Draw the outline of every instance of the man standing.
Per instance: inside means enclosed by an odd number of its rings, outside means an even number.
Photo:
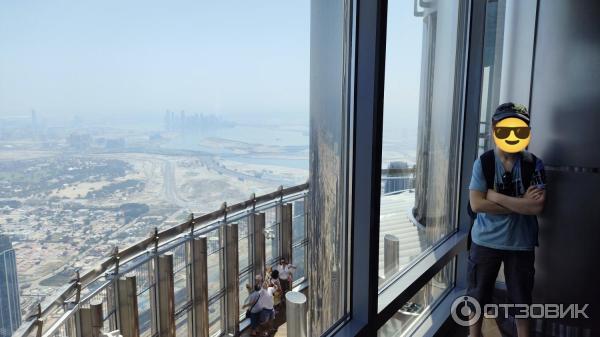
[[[284,297],[285,293],[291,289],[292,281],[292,270],[296,268],[294,265],[288,264],[286,260],[283,257],[278,264],[275,269],[279,272],[279,279]]]
[[[534,281],[534,249],[538,244],[538,230],[537,215],[542,212],[545,201],[545,175],[542,161],[525,150],[531,138],[531,130],[529,124],[529,116],[526,107],[512,103],[504,103],[497,108],[492,118],[493,136],[496,147],[480,156],[474,163],[470,187],[470,208],[477,213],[471,232],[472,240],[468,263],[468,295],[478,300],[482,308],[491,301],[492,294],[499,269],[503,262],[509,302],[513,304],[531,304]],[[528,319],[516,319],[518,337],[526,337],[530,336]],[[481,319],[470,327],[470,337],[481,337]]]
[[[243,307],[243,309],[247,309],[247,317],[250,318],[250,336],[257,336],[257,330],[259,326],[260,322],[260,316],[262,312],[263,308],[258,303],[261,297],[260,292],[262,288],[260,284],[255,284],[254,288],[252,293],[250,293],[246,303]]]

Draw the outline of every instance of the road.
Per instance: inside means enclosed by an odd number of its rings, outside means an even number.
[[[163,180],[162,195],[168,202],[181,208],[189,209],[193,209],[193,203],[181,197],[178,192],[177,188],[175,172],[175,168],[173,162],[167,160],[163,160],[162,172],[163,176]]]

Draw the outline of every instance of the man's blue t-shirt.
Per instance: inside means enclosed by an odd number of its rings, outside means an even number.
[[[524,215],[515,213],[507,214],[499,214],[477,213],[477,217],[474,222],[472,230],[472,241],[479,245],[497,249],[514,250],[533,250],[538,244],[538,225],[536,215]],[[474,164],[469,189],[483,192],[487,192],[487,184],[479,157]],[[518,156],[513,166],[512,173],[515,195],[517,197],[522,197],[525,191],[522,181],[521,172],[521,156]],[[498,192],[498,185],[502,182],[501,178],[505,172],[502,162],[495,156],[496,165],[495,170],[494,189]],[[545,182],[539,181],[539,177],[545,176],[542,173],[544,169],[542,161],[539,158],[535,164],[534,176],[531,180],[531,184],[544,184]]]

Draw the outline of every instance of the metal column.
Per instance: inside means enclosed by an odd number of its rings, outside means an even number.
[[[187,250],[188,260],[191,264],[191,277],[188,278],[188,295],[192,300],[191,319],[188,319],[188,337],[209,337],[208,306],[208,289],[207,266],[207,238],[203,236],[192,240],[187,243]]]
[[[253,248],[254,252],[253,257],[254,275],[260,275],[264,277],[265,267],[265,236],[264,232],[265,226],[265,213],[259,213],[249,217],[251,218],[252,225],[254,236],[254,241]]]
[[[90,304],[90,308],[82,308],[78,311],[77,315],[79,315],[79,332],[78,337],[99,337],[102,329],[103,329],[103,315],[102,302],[95,302]]]
[[[399,267],[400,247],[399,239],[395,235],[387,234],[384,237],[384,272],[386,280],[391,277],[399,271]]]
[[[117,280],[118,292],[118,310],[117,314],[119,317],[120,324],[119,329],[123,337],[139,337],[139,326],[138,307],[136,285],[136,276],[128,276]]]
[[[226,329],[227,335],[234,336],[238,336],[239,332],[239,319],[240,315],[239,310],[239,283],[238,230],[238,224],[229,224],[224,227],[225,233],[225,253],[226,297]]]
[[[284,204],[277,207],[277,212],[278,220],[281,225],[281,246],[282,244],[281,257],[284,258],[287,262],[292,262],[292,246],[293,242],[292,219],[292,203],[287,203],[289,204]]]
[[[290,291],[285,294],[286,307],[287,337],[307,337],[307,297],[301,292]]]

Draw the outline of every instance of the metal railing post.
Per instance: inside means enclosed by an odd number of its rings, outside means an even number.
[[[399,271],[400,245],[399,239],[396,235],[386,234],[384,237],[384,270],[385,278],[387,279],[391,277]]]
[[[102,329],[103,329],[103,313],[102,302],[95,302],[90,304],[90,308],[80,308],[77,314],[79,315],[78,323],[79,337],[99,337]]]
[[[174,291],[173,260],[173,253],[170,252],[158,257],[158,269],[159,271],[157,289],[158,295],[158,310],[159,336],[162,337],[175,337],[175,314]]]
[[[188,241],[188,249],[187,251],[191,265],[191,277],[189,278],[188,293],[192,300],[192,319],[188,320],[188,337],[209,337],[208,304],[208,288],[207,265],[207,238],[204,236]]]
[[[281,236],[281,257],[285,259],[286,261],[291,262],[292,260],[293,230],[292,229],[292,204],[290,203],[278,205],[278,221],[281,225],[280,224]]]
[[[123,337],[139,337],[139,328],[138,305],[137,299],[136,276],[128,276],[117,279],[118,297],[118,309],[117,314],[120,323],[119,330]]]
[[[90,309],[89,307],[91,319],[91,337],[99,337],[104,327],[103,314],[103,305],[102,301],[97,301],[90,303]]]
[[[240,316],[239,309],[239,273],[238,230],[238,224],[228,224],[224,226],[225,234],[225,263],[226,304],[227,308],[226,325],[226,334],[233,336],[238,336],[239,332],[239,320]]]
[[[153,256],[148,265],[148,274],[151,280],[150,295],[151,331],[152,336],[160,336],[161,329],[160,310],[158,295],[159,282],[160,274],[158,248],[159,241],[158,230],[159,229],[155,228],[152,237],[154,247],[152,252]]]
[[[114,309],[114,315],[111,315],[110,323],[110,328],[114,330],[120,329],[119,304],[119,289],[118,284],[120,263],[119,252],[118,247],[114,247],[111,255],[114,265],[114,271],[111,276],[111,285],[108,289],[107,303],[108,307]]]
[[[91,318],[89,308],[80,308],[74,315],[75,320],[76,334],[77,337],[91,337]]]
[[[265,213],[260,213],[254,214],[250,217],[252,223],[253,235],[254,238],[253,247],[254,254],[253,255],[254,275],[257,276],[259,275],[264,277],[265,269],[265,232],[264,234],[265,226]]]

